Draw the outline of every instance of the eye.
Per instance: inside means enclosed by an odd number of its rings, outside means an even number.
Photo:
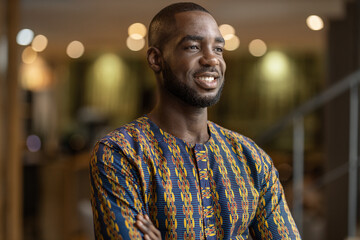
[[[197,50],[200,48],[196,45],[191,45],[186,47],[185,48],[185,49],[190,50]]]
[[[213,50],[215,50],[215,52],[222,53],[223,52],[223,48],[221,47],[217,47]]]

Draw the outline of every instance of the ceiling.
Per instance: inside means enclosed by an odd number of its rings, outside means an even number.
[[[128,26],[135,22],[141,22],[147,26],[152,17],[163,7],[175,1],[151,0],[133,0],[129,1],[117,0],[20,0],[20,28],[30,28],[37,34],[42,34],[48,37],[49,42],[48,47],[43,53],[49,57],[65,57],[65,50],[68,43],[74,40],[82,41],[86,49],[86,54],[95,54],[105,51],[120,51],[125,54],[133,54],[125,46]],[[246,48],[248,43],[255,38],[262,38],[270,47],[321,49],[324,45],[326,33],[326,23],[327,19],[341,18],[344,14],[345,0],[208,0],[196,1],[207,9],[213,14],[219,25],[225,23],[233,25],[241,42],[239,51]],[[315,32],[306,27],[305,18],[312,14],[320,15],[325,21],[325,29]]]

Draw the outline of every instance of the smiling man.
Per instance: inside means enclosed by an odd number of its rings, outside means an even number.
[[[148,114],[111,132],[96,144],[91,160],[91,183],[95,233],[97,239],[246,239],[251,235],[255,239],[300,239],[298,231],[286,203],[282,187],[279,181],[278,174],[269,156],[251,140],[235,132],[226,129],[208,120],[207,108],[219,100],[225,79],[226,64],[223,58],[224,40],[219,32],[217,23],[207,10],[195,3],[177,3],[164,8],[153,18],[149,28],[149,45],[147,60],[157,79],[157,103],[154,109]]]

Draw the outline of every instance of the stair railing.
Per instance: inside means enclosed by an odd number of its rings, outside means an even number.
[[[357,207],[358,169],[359,165],[358,148],[359,108],[359,100],[358,89],[360,82],[360,69],[351,74],[313,98],[301,105],[274,125],[257,140],[260,144],[268,141],[287,126],[293,124],[293,194],[294,198],[293,207],[293,215],[300,232],[302,232],[303,216],[303,197],[304,187],[303,183],[304,177],[304,142],[305,138],[304,123],[304,116],[323,106],[327,103],[349,90],[350,92],[350,99],[349,104],[350,108],[349,133],[349,160],[347,164],[348,170],[344,172],[344,166],[341,166],[325,175],[321,184],[325,184],[341,176],[348,171],[349,172],[348,201],[348,237],[356,237],[357,215]]]

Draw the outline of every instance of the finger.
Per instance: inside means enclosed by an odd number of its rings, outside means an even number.
[[[139,216],[138,221],[139,219],[139,224],[142,230],[142,231],[146,236],[146,238],[151,239],[158,239],[158,238],[155,231],[156,231],[156,229],[153,224],[150,220],[147,220],[150,218],[146,218],[142,216]],[[144,237],[145,239],[145,236]]]
[[[150,235],[145,234],[144,237],[145,240],[150,240],[152,239],[148,236]]]
[[[152,222],[147,220],[141,215],[137,215],[137,219],[135,223],[136,227],[144,234],[147,234],[151,237],[149,238],[153,238],[154,233],[152,232],[154,228]]]
[[[135,226],[144,234],[144,238],[145,240],[145,235],[147,235],[147,238],[150,239],[161,239],[161,235],[159,231],[156,228],[151,221],[148,216],[146,218],[141,215],[137,215],[137,220],[135,224]]]
[[[143,234],[147,233],[148,229],[146,225],[145,225],[143,221],[143,217],[140,215],[139,215],[136,217],[137,219],[135,223],[135,225]]]
[[[135,225],[141,232],[145,234],[147,229],[146,230],[146,226],[140,221],[138,219],[135,223]]]
[[[146,221],[147,227],[149,228],[150,232],[149,232],[152,238],[161,239],[161,235],[160,232],[154,225],[147,214],[146,216],[145,214],[144,218]]]

